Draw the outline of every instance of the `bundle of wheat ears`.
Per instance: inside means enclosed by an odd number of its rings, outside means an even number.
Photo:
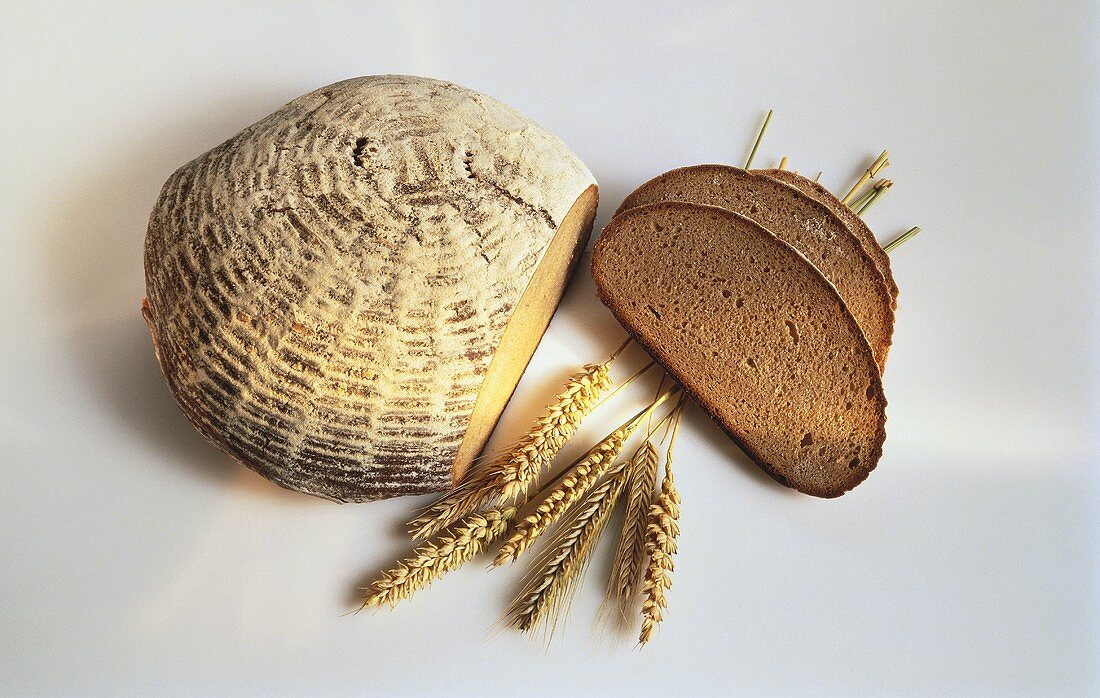
[[[636,618],[639,646],[650,642],[666,610],[679,531],[680,497],[673,477],[673,449],[687,396],[665,372],[649,405],[621,424],[572,463],[553,474],[552,462],[590,412],[658,364],[651,360],[613,388],[612,365],[633,340],[629,338],[602,363],[588,365],[570,378],[561,392],[519,441],[499,452],[484,457],[469,470],[463,481],[410,522],[411,537],[424,542],[366,588],[362,608],[392,606],[498,544],[492,568],[512,564],[546,538],[505,617],[507,624],[525,632],[541,629],[550,632],[561,617],[619,501],[626,503],[605,601],[606,616],[625,622]],[[892,186],[889,180],[872,181],[890,163],[884,151],[841,200],[855,215],[862,215]],[[749,169],[772,116],[770,111],[753,145],[744,169]],[[883,248],[887,253],[920,231],[914,227]],[[632,449],[626,448],[633,436],[639,443]],[[777,169],[788,167],[784,156]]]

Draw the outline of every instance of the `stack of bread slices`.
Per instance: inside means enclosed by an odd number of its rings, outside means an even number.
[[[817,497],[838,497],[862,482],[879,461],[885,436],[885,400],[881,378],[891,341],[897,292],[887,255],[860,217],[819,183],[784,169],[749,170],[723,165],[700,165],[673,170],[646,182],[627,197],[596,243],[591,267],[601,299],[631,334],[760,467],[782,484]]]

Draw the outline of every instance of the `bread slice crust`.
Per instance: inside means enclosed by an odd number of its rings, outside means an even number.
[[[840,292],[870,344],[880,371],[885,367],[893,330],[894,316],[891,296],[883,276],[859,240],[833,212],[796,188],[765,175],[726,165],[704,164],[675,169],[662,174],[641,185],[624,200],[615,215],[637,206],[663,201],[681,201],[722,207],[745,216],[764,227],[807,257]]]
[[[820,183],[789,170],[769,169],[754,170],[755,171],[794,187],[828,208],[842,221],[860,242],[883,277],[891,297],[891,307],[896,310],[899,290],[893,277],[889,255],[883,249],[873,232],[860,216]]]
[[[751,220],[723,208],[682,202],[664,202],[632,208],[613,217],[595,244],[591,268],[600,298],[637,342],[647,350],[756,464],[780,483],[810,495],[827,498],[838,497],[862,482],[879,462],[885,437],[885,397],[871,348],[840,294],[802,254]],[[845,377],[839,380],[824,380],[831,372]]]

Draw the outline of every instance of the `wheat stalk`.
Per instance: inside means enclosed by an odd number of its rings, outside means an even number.
[[[366,589],[367,593],[362,608],[373,606],[380,607],[387,604],[392,607],[418,590],[424,588],[443,575],[470,560],[503,534],[517,511],[517,507],[509,506],[469,515],[437,538],[416,548],[411,556],[398,563],[396,567],[384,573]]]
[[[877,176],[878,172],[889,165],[888,153],[884,150],[872,164],[868,167],[860,178],[852,187],[845,196],[841,199],[841,203],[848,204],[852,201],[858,191],[871,179]]]
[[[526,550],[595,484],[621,452],[626,440],[637,428],[648,414],[680,388],[676,387],[666,392],[651,404],[604,438],[562,474],[556,483],[550,486],[535,510],[518,522],[512,534],[503,544],[494,561],[494,566],[501,566],[509,562],[513,562]]]
[[[679,534],[680,496],[675,486],[672,469],[672,451],[683,407],[681,402],[673,422],[672,433],[666,455],[665,470],[660,493],[649,509],[648,518],[645,534],[645,550],[649,558],[642,580],[642,621],[638,642],[642,646],[651,640],[657,626],[663,619],[663,610],[667,608],[667,592],[671,585],[671,573],[674,567],[673,556],[677,550],[677,538]]]
[[[589,492],[563,527],[552,538],[542,564],[535,569],[517,597],[508,607],[507,614],[510,624],[522,631],[530,631],[547,620],[552,627],[556,623],[563,605],[567,603],[582,575],[594,547],[606,525],[626,482],[625,463],[610,472],[605,480]]]
[[[646,555],[645,544],[649,509],[655,495],[659,462],[658,452],[648,438],[635,452],[631,460],[627,490],[627,501],[622,531],[614,560],[608,592],[609,600],[614,601],[624,617],[630,602],[634,597]]]
[[[760,144],[772,118],[774,110],[770,109],[761,127],[744,167],[746,170],[750,169]]]
[[[610,369],[618,351],[602,364],[590,364],[570,378],[564,389],[548,407],[545,415],[537,420],[525,436],[510,449],[474,472],[462,484],[448,492],[409,524],[413,538],[427,538],[461,517],[495,500],[518,499],[576,430],[582,420],[593,408],[601,394],[611,385]]]
[[[849,206],[857,215],[862,217],[875,202],[883,195],[884,195],[893,184],[892,180],[884,179],[877,183],[871,188],[866,196],[861,198],[858,202],[854,202]]]
[[[890,242],[882,247],[886,253],[890,253],[895,249],[916,235],[921,231],[921,227],[913,227]]]

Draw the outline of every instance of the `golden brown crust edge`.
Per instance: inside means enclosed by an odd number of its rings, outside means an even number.
[[[627,332],[658,364],[678,381],[685,391],[753,462],[778,483],[809,495],[827,499],[839,497],[862,483],[877,466],[882,454],[885,440],[885,411],[887,402],[872,351],[861,329],[842,298],[833,286],[804,255],[750,219],[724,208],[685,202],[673,201],[630,207],[644,215],[644,211],[664,207],[714,209],[729,217],[740,219],[766,233],[772,244],[787,250],[808,273],[820,279],[823,285],[844,310],[845,321],[849,323],[865,349],[864,356],[876,370],[869,371],[876,400],[880,403],[881,416],[874,434],[869,464],[853,472],[851,477],[838,487],[819,492],[808,491],[791,482],[772,465],[745,443],[736,431],[736,426],[728,423],[720,417],[715,406],[710,404],[693,389],[691,382],[670,367],[666,352],[650,343],[644,336],[624,322],[624,315],[612,296],[606,292],[599,273],[599,266],[609,233],[614,236],[614,226],[623,222],[618,215],[625,210],[622,206],[595,241],[590,268],[600,300],[612,313]]]

